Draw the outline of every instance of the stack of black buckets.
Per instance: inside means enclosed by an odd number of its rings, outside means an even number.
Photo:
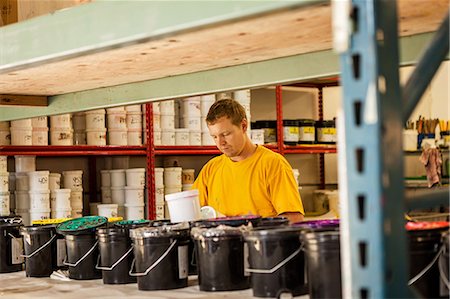
[[[78,280],[103,279],[103,284],[118,284],[137,283],[138,290],[164,290],[188,287],[188,275],[198,274],[199,290],[204,291],[231,291],[252,288],[254,297],[277,297],[309,294],[310,298],[342,298],[341,281],[339,220],[327,220],[303,222],[290,225],[284,217],[262,218],[254,216],[218,218],[187,223],[172,224],[166,221],[135,220],[108,223],[107,217],[88,216],[66,221],[57,225],[23,226],[19,217],[0,217],[0,238],[0,273],[22,271],[24,258],[26,277],[49,277],[56,269],[68,269],[69,278]],[[449,283],[449,242],[448,221],[438,224],[434,223],[407,225],[411,257],[410,285],[427,298],[448,297]]]

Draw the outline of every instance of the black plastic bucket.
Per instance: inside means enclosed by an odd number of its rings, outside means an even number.
[[[200,290],[205,291],[226,291],[246,289],[250,287],[249,280],[249,274],[244,272],[244,242],[242,232],[237,228],[222,226],[212,228],[202,228],[200,227],[192,228],[191,233],[195,243],[196,251],[199,286]]]
[[[296,296],[306,294],[308,291],[304,273],[305,265],[304,252],[302,251],[300,239],[300,229],[292,227],[266,228],[251,230],[245,234],[245,239],[249,252],[249,263],[250,269],[246,270],[251,273],[251,283],[254,297],[279,297],[283,294],[289,294]]]
[[[96,269],[101,270],[104,284],[123,284],[136,282],[136,278],[129,275],[129,271],[134,257],[133,250],[129,236],[129,230],[121,228],[103,228],[97,230],[97,234],[99,243],[99,250],[100,254],[97,262]]]
[[[442,249],[441,244],[442,234],[448,230],[448,223],[443,223],[443,227],[438,227],[437,223],[430,222],[420,223],[415,223],[407,224],[409,244],[410,275],[408,284],[416,289],[420,294],[426,298],[436,298],[440,297],[440,279],[439,266],[437,261]],[[432,227],[432,229],[426,229]]]
[[[55,253],[57,237],[55,226],[50,225],[46,226],[29,226],[21,227],[20,232],[24,240],[24,245],[25,269],[27,277],[49,277],[56,267],[56,251]]]
[[[441,277],[440,283],[441,287],[440,288],[440,295],[443,296],[449,297],[450,287],[450,279],[449,262],[450,240],[450,236],[449,232],[447,232],[443,235],[442,242],[442,253],[440,257],[439,258],[439,265],[440,279]]]
[[[23,240],[18,229],[22,226],[22,222],[21,218],[15,217],[0,217],[0,273],[5,273],[21,271],[23,267]]]
[[[261,221],[261,216],[250,215],[248,216],[239,216],[221,217],[208,219],[204,220],[200,220],[193,223],[194,228],[195,227],[216,227],[220,225],[224,225],[234,227],[238,227],[242,225],[247,225],[251,222],[252,226],[257,226],[260,221]]]
[[[324,230],[320,228],[316,230],[306,230],[301,232],[301,237],[304,247],[307,266],[309,293],[310,299],[319,298],[342,298],[341,283],[340,247],[340,233],[336,230]]]
[[[129,274],[137,277],[138,290],[165,290],[186,287],[188,282],[188,257],[189,227],[182,224],[176,225],[166,225],[155,227],[144,227],[130,230],[130,236],[132,240],[134,249],[134,259]]]
[[[255,223],[255,227],[270,227],[285,226],[289,225],[289,219],[285,217],[279,216],[275,217],[265,217],[260,219],[260,221]]]

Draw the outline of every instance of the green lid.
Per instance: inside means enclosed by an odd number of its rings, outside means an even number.
[[[76,234],[85,233],[96,230],[94,229],[105,224],[108,222],[108,218],[99,216],[87,216],[73,219],[60,223],[57,227],[58,232],[62,234]]]

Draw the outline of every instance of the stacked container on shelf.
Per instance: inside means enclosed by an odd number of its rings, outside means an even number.
[[[108,144],[113,145],[128,145],[127,117],[127,114],[123,105],[119,107],[109,108],[106,109],[107,113],[108,143]]]
[[[73,132],[71,114],[62,114],[58,115],[50,116],[50,145],[73,145]]]
[[[7,171],[7,156],[0,156],[0,216],[8,216],[10,213],[10,197],[9,178],[9,174]]]
[[[132,146],[142,145],[142,135],[143,123],[142,118],[141,105],[128,105],[130,106],[125,106],[126,114],[127,137],[128,145],[134,145]]]
[[[126,177],[125,196],[125,220],[138,220],[145,218],[144,208],[145,210],[145,191],[146,173],[145,168],[133,168],[125,170]]]
[[[11,135],[11,144],[14,145],[32,145],[32,123],[31,118],[27,118],[29,119],[14,120],[10,122],[11,124],[11,129],[10,127]]]
[[[9,121],[0,121],[0,145],[10,145],[11,143],[10,123]]]
[[[32,145],[48,145],[48,130],[49,132],[48,125],[47,116],[40,116],[31,119],[32,129]]]
[[[70,189],[70,204],[72,211],[72,218],[77,218],[82,216],[83,206],[83,186],[82,182],[83,182],[82,178],[83,172],[82,170],[73,170],[69,171],[62,171],[63,179],[63,183],[64,189]]]
[[[160,220],[165,218],[164,195],[164,168],[155,168],[154,172],[155,180],[155,193],[156,215],[156,220]]]
[[[97,110],[85,111],[85,120],[86,140],[88,145],[102,146],[106,145],[106,137],[105,116],[105,109],[95,109]]]
[[[66,188],[62,189],[60,188],[61,184],[61,174],[57,173],[50,173],[49,180],[49,184],[51,204],[51,219],[68,218],[72,218],[71,193],[72,189]]]
[[[169,100],[167,101],[159,102],[160,106],[160,113],[161,135],[161,145],[175,145],[175,100]]]
[[[164,168],[163,176],[164,180],[164,196],[170,194],[180,192],[182,191],[182,168],[180,167],[168,167]],[[167,205],[165,205],[165,218],[169,218],[167,207]]]
[[[241,104],[244,108],[246,112],[247,120],[248,124],[247,133],[248,137],[251,138],[251,128],[250,130],[251,118],[250,106],[251,100],[251,93],[249,89],[245,89],[247,90],[239,90],[234,92],[234,99]]]
[[[179,108],[180,106],[179,115],[180,116],[179,123],[180,128],[176,130],[176,145],[201,145],[201,142],[198,138],[202,128],[201,125],[201,96],[192,97],[186,98],[179,100]]]
[[[187,191],[191,190],[193,184],[195,179],[195,169],[182,169],[182,191]]]
[[[153,102],[152,105],[153,115],[152,113],[153,129],[153,135],[154,145],[162,145],[162,138],[161,133],[162,135],[161,120],[161,116],[160,103],[158,102]],[[147,134],[144,134],[144,143],[147,143]],[[146,128],[146,117],[144,117],[144,128]],[[147,106],[143,105],[144,111],[144,115],[146,112],[146,107]]]
[[[124,206],[125,202],[125,192],[126,180],[125,169],[112,169],[114,170],[109,170],[111,183],[111,205],[117,205],[117,210],[116,215],[121,217],[125,216]],[[98,206],[100,215],[100,209],[104,207]],[[114,206],[108,206],[112,208]]]
[[[36,156],[15,156],[15,192],[14,190],[15,198],[15,214],[19,215],[22,218],[24,225],[30,225],[30,205],[29,186],[29,182],[27,172],[36,170],[35,162]]]
[[[213,138],[210,136],[208,128],[206,122],[206,118],[209,110],[216,100],[216,98],[214,94],[209,94],[211,95],[207,95],[201,96],[201,103],[200,107],[201,117],[201,144],[204,145],[213,145],[215,144]]]

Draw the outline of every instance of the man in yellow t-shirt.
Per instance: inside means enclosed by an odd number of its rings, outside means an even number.
[[[206,119],[210,135],[214,138],[217,147],[223,154],[210,160],[202,169],[193,185],[193,189],[198,189],[202,206],[209,205],[222,214],[228,216],[249,215],[259,215],[263,217],[271,217],[279,215],[287,217],[291,223],[303,220],[304,212],[297,185],[293,175],[292,168],[284,157],[264,147],[253,144],[247,135],[248,123],[244,108],[236,101],[232,99],[226,99],[215,102],[211,107]]]

